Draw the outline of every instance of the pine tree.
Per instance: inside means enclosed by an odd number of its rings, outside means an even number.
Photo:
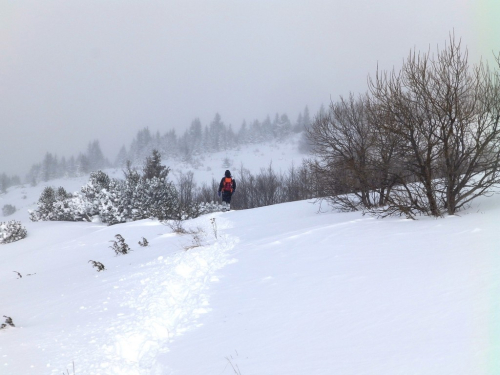
[[[56,196],[55,191],[53,187],[47,186],[49,187],[45,187],[41,194],[37,204],[37,209],[33,211],[30,211],[30,221],[48,221],[55,220],[54,210],[54,206],[53,206],[56,201]]]
[[[104,156],[100,148],[99,141],[95,140],[89,144],[87,150],[87,155],[89,166],[89,170],[93,171],[102,169],[108,167],[109,163]]]
[[[81,188],[81,192],[83,196],[84,200],[86,204],[86,214],[90,217],[100,214],[101,200],[104,193],[109,190],[110,180],[109,176],[105,173],[99,170],[100,171],[91,172],[89,180],[86,185]]]
[[[152,150],[152,155],[147,157],[143,168],[143,173],[142,178],[146,179],[151,179],[155,177],[161,180],[165,180],[167,177],[170,169],[165,166],[161,165],[161,155],[158,150]]]
[[[126,150],[125,146],[122,146],[116,157],[114,165],[116,167],[123,167],[125,166],[128,159],[127,151]]]

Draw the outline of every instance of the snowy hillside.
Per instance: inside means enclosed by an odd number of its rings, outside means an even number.
[[[304,159],[310,156],[299,152],[298,145],[301,134],[297,134],[283,142],[272,142],[242,146],[237,149],[196,156],[188,162],[177,159],[163,159],[162,163],[171,169],[169,177],[175,184],[181,173],[193,172],[195,182],[199,185],[205,183],[209,185],[214,178],[217,182],[223,177],[225,169],[230,169],[235,178],[239,179],[239,171],[242,167],[254,174],[271,166],[277,172],[281,171],[286,172],[292,166],[299,167]],[[88,181],[89,175],[79,177],[50,180],[46,183],[41,183],[34,187],[28,184],[10,187],[7,194],[0,194],[0,208],[7,204],[17,207],[17,212],[10,216],[3,218],[0,211],[0,221],[9,220],[20,220],[27,223],[29,217],[28,210],[34,208],[45,186],[63,187],[69,192],[79,191],[82,186]],[[123,179],[124,175],[122,169],[113,168],[104,170],[109,177]],[[136,166],[139,170],[141,165]]]
[[[151,219],[108,227],[98,223],[28,222],[25,211],[36,201],[43,186],[12,188],[0,198],[0,205],[13,204],[20,210],[10,217],[24,222],[29,236],[22,241],[0,246],[0,316],[11,317],[15,326],[0,330],[0,375],[59,375],[75,366],[75,374],[173,375],[238,374],[298,375],[363,374],[500,374],[500,348],[500,197],[481,198],[459,216],[413,221],[396,218],[379,220],[356,213],[336,213],[307,201],[208,215],[184,223],[185,234],[174,233],[172,228]],[[197,181],[222,175],[224,155],[217,155],[198,168]],[[133,251],[118,257],[109,246],[117,233],[122,235]],[[259,161],[241,151],[239,155],[247,168],[267,167],[268,159]],[[299,157],[283,145],[275,151],[282,156],[283,165]],[[50,182],[77,191],[86,179]],[[88,260],[102,262],[107,270],[98,273]],[[143,237],[149,241],[149,247],[138,246]],[[182,170],[188,167],[180,165],[172,168]],[[261,150],[263,160],[268,150]]]
[[[255,174],[271,165],[273,169],[277,172],[281,171],[286,172],[293,164],[296,168],[301,165],[304,158],[310,156],[298,153],[298,148],[299,140],[302,134],[297,134],[289,138],[284,142],[273,142],[242,146],[238,149],[225,151],[194,157],[190,163],[169,160],[165,160],[165,164],[171,167],[174,177],[181,172],[193,171],[196,181],[200,183],[205,182],[210,183],[213,177],[218,182],[222,176],[225,169],[230,169],[233,175],[237,178],[238,172],[242,167]]]

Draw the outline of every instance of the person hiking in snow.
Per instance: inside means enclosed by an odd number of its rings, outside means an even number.
[[[223,208],[230,209],[231,198],[236,189],[236,183],[234,178],[232,178],[230,171],[226,169],[225,175],[221,180],[218,190],[218,196],[221,197],[222,195],[222,202]]]

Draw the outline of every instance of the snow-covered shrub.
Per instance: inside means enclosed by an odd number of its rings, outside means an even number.
[[[100,272],[106,270],[104,265],[100,262],[95,261],[90,259],[88,263],[91,263],[93,267],[97,269],[97,272]]]
[[[54,220],[54,209],[53,205],[56,201],[54,187],[45,187],[41,194],[37,204],[37,209],[29,212],[30,220],[33,221],[47,221]]]
[[[72,194],[67,192],[63,187],[59,187],[55,192],[55,201],[52,205],[53,209],[53,220],[58,221],[81,221],[80,217],[74,213],[78,211],[74,203]]]
[[[102,222],[112,225],[126,222],[129,218],[128,211],[125,206],[124,198],[125,188],[125,184],[123,180],[111,179],[108,189],[104,189],[99,193],[98,200],[98,214]]]
[[[119,234],[117,234],[116,236],[115,234],[116,241],[109,241],[113,243],[113,245],[109,247],[114,250],[117,255],[122,254],[128,254],[131,250],[129,246],[125,242],[124,238]]]
[[[91,217],[87,214],[86,203],[82,195],[78,192],[71,196],[73,197],[68,198],[63,202],[61,203],[70,215],[72,219],[69,221],[91,221]]]
[[[146,247],[149,246],[149,243],[145,237],[142,237],[142,240],[137,243],[142,247]]]
[[[13,322],[12,318],[4,315],[3,317],[6,318],[5,321],[5,323],[3,323],[0,325],[0,329],[4,329],[8,327],[8,326],[12,327],[16,327],[15,326]]]
[[[160,220],[167,220],[178,216],[178,199],[177,192],[173,184],[164,179],[154,177],[151,179],[147,179],[141,178],[136,187],[134,198],[132,214],[132,220],[138,220],[148,218],[156,218]]]
[[[3,206],[2,211],[3,216],[9,216],[16,212],[16,207],[10,204],[7,204]]]
[[[49,186],[43,190],[38,203],[38,208],[30,213],[31,221],[48,220],[81,221],[91,221],[93,217],[98,216],[101,222],[106,223],[110,225],[149,218],[156,218],[160,220],[194,217],[199,216],[199,209],[197,205],[193,208],[181,208],[179,202],[179,195],[173,183],[167,180],[170,169],[160,164],[161,158],[159,152],[153,152],[152,156],[147,158],[142,175],[128,165],[125,171],[125,180],[112,179],[102,171],[91,172],[88,182],[76,194],[67,194],[62,187],[57,190]],[[206,212],[205,208],[200,212]]]
[[[50,187],[45,187],[41,194],[35,210],[29,212],[30,221],[80,221],[87,220],[82,203],[78,196],[74,196],[66,191],[63,187],[59,187],[57,190],[49,186]]]
[[[108,191],[111,180],[107,174],[99,170],[100,171],[91,172],[89,180],[86,185],[81,188],[81,192],[83,199],[85,203],[85,207],[87,215],[91,217],[99,214],[102,199],[103,191]]]
[[[21,240],[27,236],[27,231],[22,225],[20,221],[11,220],[13,221],[4,222],[0,223],[0,244],[5,244]]]

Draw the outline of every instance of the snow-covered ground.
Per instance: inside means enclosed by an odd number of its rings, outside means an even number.
[[[222,375],[227,374],[309,375],[352,374],[500,374],[500,196],[481,198],[459,216],[414,221],[397,218],[379,220],[356,213],[335,213],[306,201],[241,211],[212,214],[183,223],[187,234],[175,234],[171,228],[151,219],[108,227],[98,223],[27,222],[25,211],[37,198],[42,187],[13,188],[0,199],[0,205],[11,203],[22,209],[9,218],[21,219],[29,232],[25,240],[0,246],[0,316],[11,316],[16,327],[0,330],[0,375],[59,375],[75,366],[76,374]],[[122,235],[133,250],[130,254],[117,256],[109,246],[117,233]],[[76,179],[60,182],[69,191],[77,190],[82,183]],[[99,273],[87,261],[101,261],[107,270]],[[225,168],[215,163],[210,169],[219,176]],[[143,236],[150,242],[148,247],[138,246]]]

